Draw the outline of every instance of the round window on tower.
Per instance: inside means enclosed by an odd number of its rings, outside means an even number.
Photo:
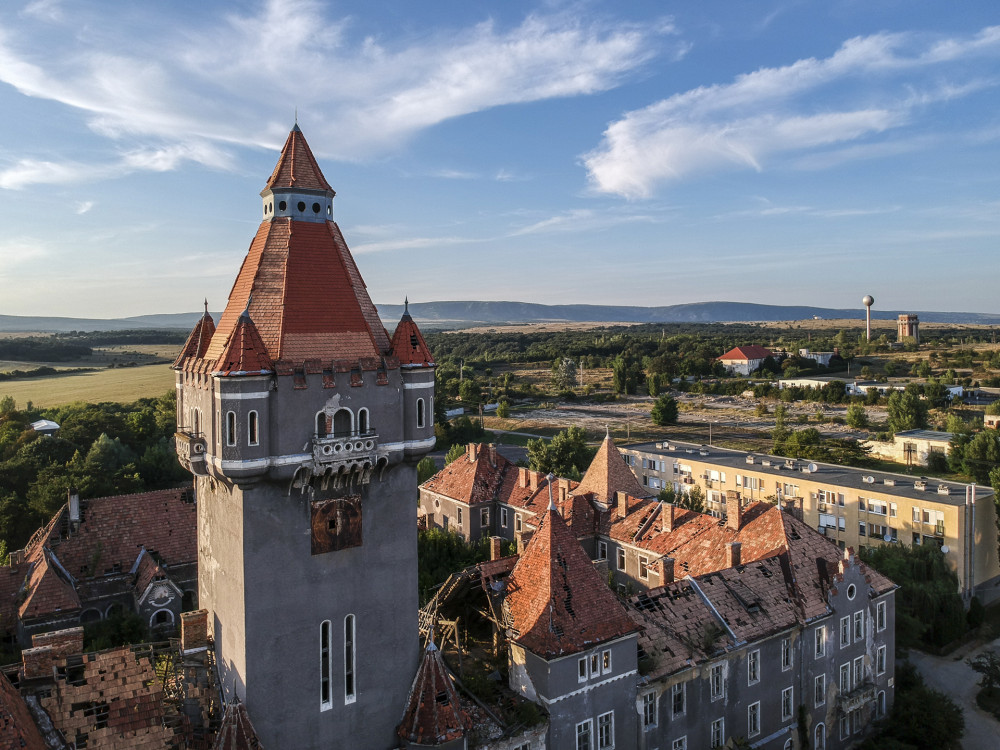
[[[297,204],[298,211],[300,212],[304,212],[306,205],[303,201],[299,201]]]
[[[287,207],[287,203],[284,201],[280,201],[278,205],[279,209],[279,211],[285,211]]]
[[[317,215],[320,211],[320,204],[318,203],[313,203],[312,206],[312,211]]]

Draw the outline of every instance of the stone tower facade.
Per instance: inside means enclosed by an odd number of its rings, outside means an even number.
[[[275,169],[262,192],[262,219],[217,326],[206,310],[176,362],[178,456],[192,473],[198,495],[199,605],[208,610],[224,695],[244,701],[265,747],[326,748],[390,748],[398,742],[395,733],[420,656],[417,629],[416,462],[434,446],[433,403],[434,363],[416,325],[406,313],[392,337],[385,331],[333,215],[333,193],[297,125],[288,137]]]
[[[914,314],[900,314],[897,321],[898,335],[898,341],[901,342],[908,338],[912,338],[916,344],[919,344],[919,322],[918,315]]]

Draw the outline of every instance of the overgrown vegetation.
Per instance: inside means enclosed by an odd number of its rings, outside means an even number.
[[[552,473],[558,477],[579,480],[586,471],[594,457],[595,451],[587,445],[586,434],[582,428],[573,426],[556,434],[552,440],[539,439],[529,440],[527,444],[529,469],[546,473]]]
[[[434,589],[443,582],[452,574],[470,566],[490,559],[490,540],[485,537],[475,541],[467,542],[455,532],[441,529],[418,530],[417,552],[418,564],[418,582],[421,605],[425,604],[433,595]],[[504,555],[514,554],[517,550],[514,543],[504,541],[502,550]]]

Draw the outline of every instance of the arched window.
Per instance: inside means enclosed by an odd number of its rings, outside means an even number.
[[[200,431],[200,416],[198,408],[193,407],[191,410],[191,421],[193,434],[198,434]]]
[[[96,609],[87,609],[81,613],[80,618],[81,624],[100,621],[102,619],[102,615],[100,611]]]
[[[416,402],[416,422],[418,428],[423,428],[425,424],[425,404],[424,399],[418,398]]]
[[[119,602],[114,602],[105,610],[105,619],[109,619],[113,617],[122,615],[126,611],[123,605]]]
[[[235,446],[237,441],[237,431],[236,413],[233,411],[228,411],[226,415],[226,444],[229,446]]]
[[[818,723],[815,729],[814,740],[814,746],[815,750],[826,750],[826,738],[825,727],[823,723]]]
[[[359,409],[357,418],[358,424],[358,435],[365,435],[369,430],[369,413],[367,407]]]
[[[248,414],[248,446],[255,446],[259,445],[259,436],[258,411],[250,411]]]
[[[886,715],[886,695],[885,691],[879,691],[877,696],[876,713],[876,718],[884,718]]]
[[[792,750],[793,746],[793,742],[791,739],[787,739],[783,747],[784,750]]]
[[[321,682],[320,686],[321,690],[321,710],[326,710],[332,708],[331,682],[332,662],[331,635],[331,623],[328,619],[321,624],[321,651],[320,655],[321,659]]]
[[[345,703],[353,703],[356,699],[355,662],[355,616],[353,614],[345,616],[344,627],[344,671]]]
[[[157,611],[150,617],[149,625],[151,628],[158,627],[169,627],[174,625],[174,616],[172,611],[168,609],[162,609]]]
[[[327,437],[328,433],[328,425],[326,412],[322,411],[316,414],[316,436],[319,438]]]
[[[333,420],[334,437],[351,437],[353,429],[353,414],[349,409],[341,408],[335,412]]]

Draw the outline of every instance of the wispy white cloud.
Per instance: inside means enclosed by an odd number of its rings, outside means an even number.
[[[594,190],[634,198],[649,197],[658,184],[725,167],[761,170],[768,159],[780,154],[795,154],[874,136],[910,123],[920,108],[968,95],[997,83],[979,74],[955,73],[968,80],[924,84],[918,74],[930,68],[936,73],[952,72],[944,64],[1000,55],[1000,27],[989,27],[970,37],[930,40],[915,34],[880,34],[847,40],[830,58],[806,58],[784,67],[760,69],[737,77],[732,83],[704,86],[672,96],[642,109],[629,112],[608,127],[599,146],[583,157]],[[850,88],[849,94],[829,90],[819,102],[815,97],[823,87],[835,88]]]
[[[510,233],[509,237],[520,237],[530,235],[549,233],[593,232],[624,224],[661,222],[666,220],[663,215],[644,213],[637,214],[629,212],[585,209],[573,209],[557,215],[546,218],[520,228]]]
[[[21,10],[21,15],[49,22],[57,22],[63,20],[64,14],[59,0],[32,0]]]
[[[444,237],[405,237],[391,238],[354,245],[351,249],[353,254],[361,254],[400,250],[433,249],[462,244],[471,244],[480,242],[484,240],[469,237],[448,236]]]
[[[82,215],[90,211],[94,207],[95,203],[94,201],[88,201],[83,201],[77,202],[75,209],[75,213],[78,215]]]
[[[322,155],[359,161],[397,148],[415,133],[449,119],[504,105],[592,94],[613,88],[667,47],[675,51],[682,46],[677,40],[662,41],[674,32],[668,21],[642,25],[607,21],[588,22],[568,14],[530,15],[510,28],[490,20],[465,28],[441,30],[412,40],[387,42],[356,33],[348,16],[333,17],[327,6],[314,0],[264,0],[251,11],[201,19],[187,28],[151,23],[152,33],[130,36],[127,24],[109,26],[99,22],[105,11],[99,4],[78,3],[64,9],[56,3],[34,3],[36,14],[62,12],[69,26],[87,29],[87,33],[68,34],[55,44],[36,44],[29,30],[12,25],[0,31],[0,78],[26,96],[51,100],[83,112],[92,131],[115,142],[115,169],[167,170],[189,160],[220,169],[232,167],[229,145],[280,146],[294,105],[299,107],[316,143],[336,144]],[[25,160],[32,181],[69,182],[68,167],[47,171]]]

